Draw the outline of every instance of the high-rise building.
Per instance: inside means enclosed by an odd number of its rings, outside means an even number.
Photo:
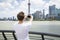
[[[35,20],[43,19],[43,15],[41,11],[36,11],[33,15]]]
[[[56,12],[59,17],[60,15],[60,9],[57,9],[56,7]]]
[[[56,15],[55,19],[60,20],[60,9],[58,9],[56,8],[57,17]]]
[[[43,19],[45,19],[45,10],[43,8]]]
[[[53,19],[59,18],[60,13],[60,9],[56,8],[55,5],[51,5],[53,6],[49,6],[49,17]]]
[[[51,6],[49,6],[49,15],[50,17],[54,17],[57,16],[55,5]]]

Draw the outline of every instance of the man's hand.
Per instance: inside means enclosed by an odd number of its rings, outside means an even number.
[[[25,19],[28,18],[29,18],[29,21],[32,22],[33,20],[33,16],[31,15],[27,15],[26,14]]]

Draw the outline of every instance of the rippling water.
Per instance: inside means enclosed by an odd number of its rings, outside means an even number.
[[[60,21],[34,21],[32,22],[32,26],[30,30],[30,31],[34,31],[43,32],[55,33],[60,34],[60,30],[59,32],[60,28]],[[12,28],[15,22],[18,22],[16,21],[0,21],[0,30],[6,30],[4,29],[8,30],[12,30],[14,28]]]

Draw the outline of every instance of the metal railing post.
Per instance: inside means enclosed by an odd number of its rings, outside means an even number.
[[[4,38],[4,40],[8,40],[7,39],[5,35],[3,31],[2,34]]]
[[[16,35],[15,37],[15,32],[13,32],[14,39],[17,40]]]
[[[43,40],[44,40],[44,35],[41,35],[42,39]]]

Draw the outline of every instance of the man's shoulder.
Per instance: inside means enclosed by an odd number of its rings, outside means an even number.
[[[25,25],[31,25],[33,23],[28,22],[24,22]]]

